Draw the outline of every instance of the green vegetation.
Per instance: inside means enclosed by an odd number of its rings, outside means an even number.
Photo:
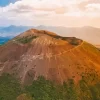
[[[29,43],[30,42],[34,39],[38,37],[36,36],[30,35],[32,36],[26,36],[22,38],[18,38],[17,41],[23,44]]]
[[[73,45],[79,45],[79,43],[77,39],[73,39],[70,43]]]
[[[16,100],[17,96],[21,94],[22,92],[20,85],[18,82],[18,81],[8,74],[3,74],[5,75],[0,76],[0,100]]]
[[[20,95],[17,97],[17,100],[35,100],[28,94],[25,93]]]
[[[80,40],[74,37],[65,37],[57,36],[53,36],[55,37],[53,38],[60,39],[64,40],[70,43],[71,44],[76,46],[80,44],[81,41],[82,43],[82,40]],[[80,42],[79,43],[79,41],[80,41]]]
[[[5,75],[0,76],[0,100],[100,100],[100,83],[92,85],[89,85],[84,79],[80,80],[79,84],[76,85],[73,80],[74,79],[69,79],[68,81],[63,83],[62,85],[58,84],[56,84],[50,81],[45,79],[44,77],[40,76],[37,80],[33,81],[32,85],[28,86],[22,87],[21,86],[16,79],[14,79],[11,75],[5,74],[7,75],[3,74]]]

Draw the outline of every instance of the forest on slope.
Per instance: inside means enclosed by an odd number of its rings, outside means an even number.
[[[85,81],[84,76],[81,81],[77,84],[75,84],[73,79],[69,79],[65,84],[65,82],[61,85],[62,84],[57,84],[51,81],[47,80],[42,76],[38,77],[38,79],[34,81],[33,82],[31,85],[27,86],[23,86],[16,80],[18,79],[12,78],[14,77],[8,74],[2,74],[4,75],[0,76],[0,100],[100,100],[100,85],[99,83],[93,84],[89,84],[88,81]]]

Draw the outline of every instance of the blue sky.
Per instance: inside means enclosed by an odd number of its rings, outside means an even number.
[[[9,5],[9,3],[13,3],[19,0],[0,0],[0,6],[3,7]]]

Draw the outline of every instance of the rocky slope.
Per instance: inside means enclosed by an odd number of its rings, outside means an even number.
[[[100,72],[100,51],[92,45],[86,42],[76,38],[72,37],[63,37],[59,36],[54,33],[42,30],[31,29],[19,35],[4,45],[0,47],[0,73],[2,76],[2,73],[7,73],[11,74],[19,79],[22,84],[28,84],[32,83],[33,80],[37,79],[38,76],[43,76],[47,79],[49,79],[56,82],[62,83],[68,79],[74,79],[76,83],[83,77],[85,76],[88,81],[89,78],[90,82],[95,82],[99,80]]]

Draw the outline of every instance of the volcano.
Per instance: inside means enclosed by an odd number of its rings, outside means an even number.
[[[77,83],[81,78],[85,76],[88,81],[89,78],[91,82],[94,81],[95,83],[100,76],[100,52],[97,48],[90,44],[82,40],[78,39],[74,37],[64,37],[57,35],[54,33],[43,30],[42,30],[31,29],[21,34],[9,41],[4,45],[0,46],[0,75],[4,74],[2,73],[7,73],[12,75],[17,78],[23,84],[30,84],[34,81],[32,80],[36,80],[38,76],[43,76],[47,79],[51,80],[58,83],[63,83],[63,82],[68,80],[69,79],[75,79],[73,80]]]

